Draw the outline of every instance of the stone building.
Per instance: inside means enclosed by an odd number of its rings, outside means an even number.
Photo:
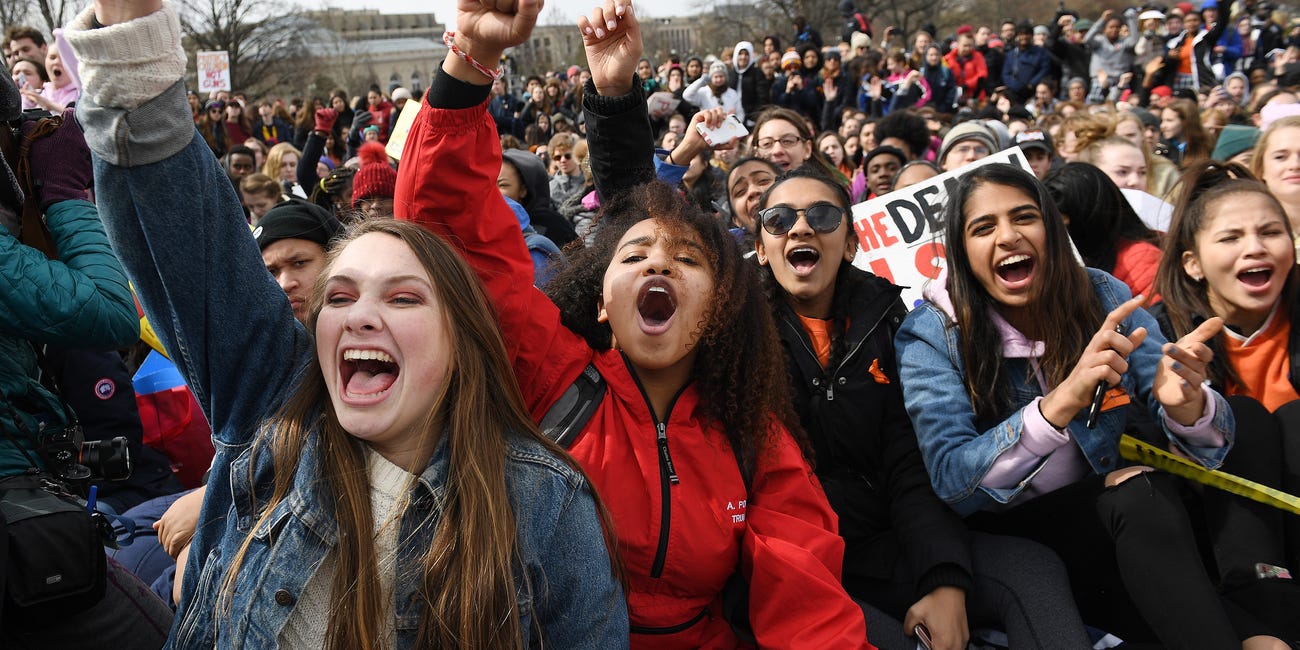
[[[333,87],[342,87],[355,95],[362,94],[374,82],[386,91],[398,85],[417,91],[426,89],[447,51],[442,41],[445,28],[432,13],[410,14],[382,14],[376,10],[328,10],[306,12],[305,16],[320,27],[306,44],[307,51],[315,61],[315,77],[309,90],[313,94],[327,93]]]

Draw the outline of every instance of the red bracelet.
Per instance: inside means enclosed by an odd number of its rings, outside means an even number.
[[[487,68],[457,46],[454,41],[455,31],[444,31],[443,41],[450,51],[465,61],[477,71],[492,80],[496,80],[500,78],[504,75],[504,71],[500,67],[493,69]]]

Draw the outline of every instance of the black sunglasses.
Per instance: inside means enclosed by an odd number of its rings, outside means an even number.
[[[802,212],[808,224],[815,232],[824,234],[835,231],[843,220],[845,215],[845,210],[837,205],[822,202],[814,204],[806,208],[798,209],[782,205],[761,210],[758,215],[763,228],[773,236],[785,235],[795,226]]]

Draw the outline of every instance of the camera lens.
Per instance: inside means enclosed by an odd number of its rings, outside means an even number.
[[[94,474],[108,480],[123,480],[130,477],[132,468],[126,437],[117,437],[107,440],[83,442],[81,446],[81,462]]]

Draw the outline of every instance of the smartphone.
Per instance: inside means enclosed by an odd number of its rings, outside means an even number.
[[[710,147],[724,145],[736,139],[743,138],[750,133],[734,114],[729,114],[720,126],[715,129],[710,129],[703,123],[695,125],[698,131]]]
[[[928,630],[924,624],[918,624],[913,628],[914,635],[917,639],[917,646],[918,650],[932,650],[931,639]]]

